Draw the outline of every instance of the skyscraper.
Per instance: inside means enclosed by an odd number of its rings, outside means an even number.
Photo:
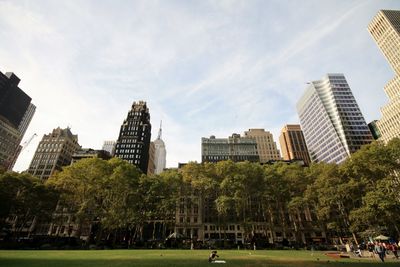
[[[279,151],[273,139],[273,135],[268,131],[266,131],[263,129],[248,129],[250,130],[244,132],[245,137],[252,138],[256,140],[257,146],[257,152],[259,156],[260,162],[261,163],[265,163],[269,161],[281,160],[280,152]]]
[[[215,136],[211,136],[210,138],[202,138],[202,162],[215,162],[227,160],[231,160],[235,162],[246,161],[255,162],[259,162],[259,157],[257,153],[257,144],[254,138],[245,137],[241,137],[240,134],[232,134],[232,136],[225,138],[215,138]]]
[[[307,148],[303,133],[299,124],[289,124],[282,127],[280,138],[279,136],[280,145],[284,161],[285,160],[299,160],[299,159],[304,161],[305,165],[310,165],[310,159]]]
[[[154,154],[155,174],[160,174],[165,169],[166,165],[166,150],[164,141],[161,139],[162,133],[162,126],[160,122],[160,125],[159,132],[157,138],[154,142],[154,150],[155,148]]]
[[[71,165],[72,156],[80,147],[78,143],[78,136],[73,134],[70,130],[70,128],[62,129],[58,127],[48,134],[43,136],[42,140],[40,141],[29,167],[28,172],[33,175],[43,180],[48,179],[56,170],[60,170],[64,166]]]
[[[371,35],[377,44],[395,73],[394,77],[384,88],[390,102],[381,108],[382,117],[376,124],[381,135],[380,139],[386,142],[395,137],[400,137],[400,11],[392,10],[381,10],[373,19],[371,23],[369,24],[368,29]]]
[[[36,108],[31,102],[31,98],[23,91],[18,86],[20,80],[13,72],[8,72],[4,74],[0,72],[0,165],[6,169],[11,170],[19,153],[21,150],[20,143],[33,116]]]
[[[312,161],[322,161],[330,163],[341,163],[352,153],[359,149],[362,145],[370,143],[373,139],[369,129],[343,74],[327,74],[323,79],[316,81],[310,82],[303,95],[297,104],[297,109],[300,119],[300,123],[309,152]]]
[[[19,125],[18,126],[18,130],[22,136],[24,135],[31,121],[36,110],[36,106],[31,103],[30,103]]]
[[[147,172],[149,157],[149,151],[151,132],[150,114],[146,102],[142,101],[132,103],[131,109],[128,113],[127,117],[121,126],[119,136],[116,145],[115,156],[125,160],[137,166],[145,175]]]
[[[108,151],[112,157],[115,153],[115,149],[116,141],[104,141],[103,145],[102,150]]]
[[[15,74],[11,72],[7,72],[4,74],[0,72],[0,115],[10,123],[13,127],[18,128],[26,112],[31,101],[31,98],[23,91],[18,87],[20,80]]]

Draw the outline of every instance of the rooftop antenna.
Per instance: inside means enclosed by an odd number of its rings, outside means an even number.
[[[157,139],[160,140],[161,139],[162,131],[162,119],[160,122],[160,126]]]

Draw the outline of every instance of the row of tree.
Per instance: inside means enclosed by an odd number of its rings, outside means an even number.
[[[159,175],[145,175],[140,173],[136,167],[116,157],[107,161],[99,159],[85,159],[68,166],[51,177],[44,183],[26,173],[1,172],[0,177],[0,226],[3,233],[19,238],[23,229],[28,229],[28,235],[33,234],[39,222],[65,223],[65,217],[74,218],[69,223],[73,224],[75,230],[72,234],[79,237],[83,226],[87,225],[91,227],[91,241],[99,242],[104,239],[129,242],[142,239],[144,226],[157,222],[162,225],[162,237],[168,236],[176,223],[176,215],[181,199],[190,196],[195,196],[203,203],[200,209],[204,219],[222,225],[235,222],[241,224],[250,239],[254,223],[262,223],[270,228],[274,225],[278,225],[299,235],[303,211],[308,210],[314,220],[331,237],[364,237],[382,233],[399,237],[400,210],[400,139],[394,139],[386,145],[376,142],[365,146],[340,165],[320,163],[305,167],[294,164],[277,163],[272,165],[263,165],[247,162],[236,163],[229,161],[202,164],[190,163],[179,169],[168,170]]]

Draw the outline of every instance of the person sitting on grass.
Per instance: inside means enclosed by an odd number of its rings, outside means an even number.
[[[215,261],[217,256],[218,258],[219,256],[217,255],[217,251],[212,251],[210,255],[209,256],[208,260],[210,263]]]
[[[216,258],[220,256],[217,255],[217,251],[212,251],[210,255],[208,260],[210,264],[211,263],[226,263],[226,261],[224,260],[216,260]]]

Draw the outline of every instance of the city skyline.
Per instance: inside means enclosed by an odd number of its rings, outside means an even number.
[[[142,2],[113,4],[89,2],[71,2],[66,3],[5,1],[0,3],[0,35],[4,41],[0,44],[1,72],[12,71],[21,78],[21,86],[38,108],[24,138],[37,132],[38,136],[18,159],[15,169],[19,171],[27,169],[41,136],[56,127],[70,127],[78,137],[83,147],[101,148],[104,140],[117,140],[120,125],[133,101],[145,100],[148,104],[153,123],[164,120],[163,136],[168,150],[167,167],[176,167],[178,162],[201,161],[201,138],[209,135],[224,136],[251,128],[265,128],[277,139],[284,124],[299,123],[295,105],[305,89],[307,82],[328,73],[338,72],[344,74],[367,122],[380,118],[379,109],[388,101],[382,88],[394,74],[367,31],[368,24],[380,9],[400,9],[400,3],[393,1],[309,1],[298,3],[294,1],[278,2],[273,1],[257,2],[229,1],[189,3],[175,2]],[[156,136],[156,128],[151,135]]]

